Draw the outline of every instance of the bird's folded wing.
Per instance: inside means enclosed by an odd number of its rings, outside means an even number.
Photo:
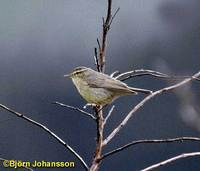
[[[129,87],[124,83],[118,80],[113,79],[106,75],[103,75],[107,77],[97,78],[92,78],[92,79],[88,77],[88,82],[87,80],[88,85],[94,88],[103,88],[107,89],[111,91],[115,90],[116,91],[127,93],[137,93],[131,89],[129,89]]]

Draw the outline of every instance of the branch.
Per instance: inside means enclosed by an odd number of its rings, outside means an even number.
[[[96,123],[97,133],[96,142],[95,153],[93,159],[92,164],[90,168],[90,171],[98,171],[99,169],[100,162],[99,158],[100,158],[102,154],[103,144],[103,139],[104,123],[103,110],[103,106],[95,106],[94,108],[96,116]],[[97,50],[95,50],[95,58],[97,62],[98,60],[97,70],[100,72],[104,73],[105,71],[105,60],[106,48],[107,38],[107,34],[110,28],[110,23],[112,19],[111,10],[112,4],[112,0],[107,0],[108,3],[107,12],[106,22],[103,17],[103,30],[102,34],[101,45],[98,38],[97,41],[99,49],[98,48],[99,56],[97,54]]]
[[[172,162],[176,161],[180,159],[191,157],[198,156],[200,156],[200,152],[192,152],[190,153],[184,153],[182,154],[171,158],[158,163],[153,165],[141,170],[142,171],[150,171],[156,169],[160,167],[168,164]]]
[[[133,141],[129,143],[118,148],[106,153],[107,154],[102,155],[101,159],[99,160],[102,160],[114,154],[124,150],[132,146],[140,144],[153,144],[168,143],[178,142],[189,141],[196,141],[200,142],[200,138],[196,137],[177,137],[179,138],[174,138],[162,139],[158,140],[160,139],[148,140],[141,140]]]
[[[98,48],[101,49],[101,47],[99,39],[97,37],[97,40]]]
[[[2,104],[0,104],[0,108],[1,108],[25,120],[32,124],[37,126],[44,130],[46,132],[59,142],[61,144],[69,150],[81,163],[85,169],[86,170],[88,170],[88,166],[87,165],[81,156],[69,145],[63,140],[59,137],[53,132],[48,128],[42,124],[22,114],[13,110]]]
[[[100,162],[99,157],[100,159],[101,155],[103,147],[103,136],[104,124],[103,119],[104,121],[103,115],[102,106],[95,106],[94,108],[96,115],[96,135],[97,133],[96,138],[96,142],[95,153],[93,159],[92,164],[89,170],[92,171],[98,171],[99,169]]]
[[[118,7],[111,19],[109,24],[109,28],[110,27],[113,21],[120,9],[120,7]]]
[[[108,3],[107,14],[105,22],[103,18],[103,26],[102,41],[99,51],[99,56],[100,66],[101,72],[104,72],[105,70],[105,56],[106,46],[107,34],[110,28],[110,22],[112,18],[110,17],[112,17],[111,10],[112,4],[112,0],[108,0]]]
[[[168,75],[163,73],[152,70],[140,69],[136,69],[138,70],[133,70],[122,73],[116,77],[115,78],[120,80],[124,77],[126,76],[125,80],[126,79],[128,79],[128,77],[131,78],[135,76],[135,74],[139,74],[137,73],[142,74],[157,76],[168,76]]]
[[[10,168],[9,163],[10,160],[4,158],[0,158],[0,162],[1,160],[2,162],[3,167],[8,168],[9,166]],[[29,167],[21,165],[21,168],[28,169],[26,170],[33,171],[33,169]],[[5,162],[5,163],[4,164],[4,162]]]
[[[58,102],[53,102],[53,104],[55,104],[59,105],[63,107],[66,107],[70,109],[78,111],[84,115],[91,118],[91,119],[96,120],[96,117],[92,115],[92,114],[85,111],[79,108],[72,106],[68,105]]]
[[[98,57],[98,55],[97,48],[94,48],[94,50],[95,56],[94,54],[95,64],[96,66],[99,73],[101,71],[100,68]],[[100,46],[99,41],[97,41],[99,45],[99,50],[100,48]],[[98,40],[98,39],[97,38],[97,40]]]
[[[117,71],[115,71],[109,75],[111,76],[109,77],[115,78],[115,75],[117,75],[121,72]]]
[[[120,79],[118,80],[124,81],[131,78],[136,77],[149,75],[155,77],[165,79],[169,79],[178,80],[182,79],[191,78],[191,76],[170,76],[166,74],[156,71],[151,70],[137,69],[139,70],[134,70],[126,72],[123,73],[115,77],[115,79]],[[200,81],[200,79],[198,78],[193,78],[194,80],[199,81]]]
[[[113,112],[113,111],[115,107],[115,105],[113,105],[109,111],[108,114],[104,120],[104,123],[103,124],[105,125],[107,121]]]
[[[116,134],[125,126],[128,121],[133,115],[136,111],[137,111],[142,107],[143,107],[144,104],[154,97],[165,92],[173,90],[187,83],[188,83],[195,78],[199,77],[200,75],[200,71],[198,72],[191,77],[184,80],[178,83],[168,87],[166,87],[157,91],[156,91],[149,95],[140,102],[128,113],[124,119],[111,133],[104,141],[104,145],[106,145],[109,141],[113,139]]]

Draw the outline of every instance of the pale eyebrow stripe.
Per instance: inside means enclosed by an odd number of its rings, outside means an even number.
[[[74,71],[74,74],[80,73],[88,69],[85,68],[80,70]]]

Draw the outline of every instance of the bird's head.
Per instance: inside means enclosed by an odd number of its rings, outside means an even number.
[[[64,77],[68,77],[72,78],[83,77],[83,75],[86,75],[84,74],[90,70],[91,69],[83,66],[79,66],[79,67],[74,68],[72,72],[68,74],[64,75]]]

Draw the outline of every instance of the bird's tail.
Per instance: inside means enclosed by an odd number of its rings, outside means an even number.
[[[154,93],[150,90],[137,88],[129,87],[132,91],[146,94],[149,94]]]

